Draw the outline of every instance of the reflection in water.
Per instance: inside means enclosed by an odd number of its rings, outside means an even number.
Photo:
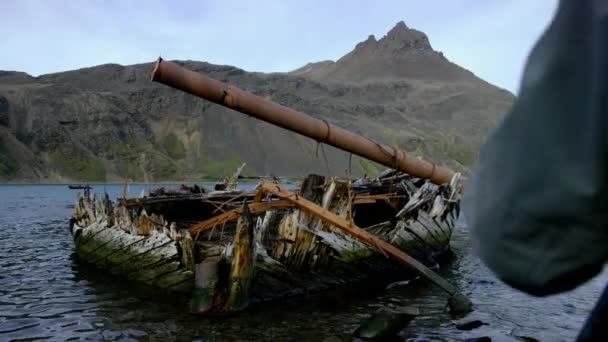
[[[511,290],[496,280],[471,253],[464,228],[455,234],[453,245],[457,259],[441,273],[470,296],[477,309],[463,320],[480,320],[489,324],[471,331],[458,331],[454,322],[464,319],[444,313],[446,298],[441,291],[422,281],[391,289],[350,287],[321,295],[313,299],[265,304],[241,314],[223,318],[205,319],[185,314],[188,298],[160,292],[95,270],[75,257],[67,222],[73,206],[75,193],[64,186],[0,186],[0,340],[46,338],[57,340],[75,339],[112,340],[300,340],[351,340],[350,334],[364,318],[380,307],[410,305],[418,307],[421,313],[398,338],[413,341],[446,340],[461,340],[472,337],[491,336],[494,341],[518,341],[517,336],[529,336],[545,341],[568,341],[574,338],[608,278],[608,274],[604,274],[583,287],[567,294],[543,299],[533,298]],[[113,198],[121,193],[123,187],[110,185],[105,188]],[[131,186],[131,193],[140,193],[143,187]]]

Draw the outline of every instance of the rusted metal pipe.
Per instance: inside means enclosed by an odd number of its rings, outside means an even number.
[[[324,120],[315,118],[303,113],[210,78],[203,75],[186,69],[172,62],[166,61],[159,58],[154,67],[152,74],[152,80],[203,98],[210,101],[238,111],[321,142],[374,161],[386,166],[405,172],[417,177],[428,179],[437,184],[449,183],[455,172],[424,160],[416,158],[395,147],[379,143],[331,124]]]

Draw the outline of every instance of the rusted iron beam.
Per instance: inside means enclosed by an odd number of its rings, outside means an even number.
[[[210,78],[203,75],[186,69],[172,62],[166,61],[159,58],[154,67],[152,74],[152,80],[203,98],[213,102],[252,116],[263,121],[273,124],[321,142],[374,161],[391,168],[397,169],[417,177],[428,179],[437,184],[449,183],[454,172],[446,168],[437,166],[433,163],[416,158],[395,147],[379,143],[331,124],[324,120],[318,119],[303,113]]]
[[[276,184],[266,182],[261,185],[258,191],[268,193],[292,203],[301,210],[309,214],[319,218],[366,244],[376,248],[388,256],[413,270],[420,275],[429,280],[442,289],[450,295],[450,299],[449,303],[453,311],[469,311],[472,305],[470,301],[454,287],[444,279],[411,256],[395,247],[391,244],[360,228],[353,223],[296,194],[285,189]]]

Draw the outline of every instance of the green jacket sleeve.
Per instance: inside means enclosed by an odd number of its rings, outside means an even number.
[[[542,296],[571,289],[599,273],[608,257],[608,126],[608,1],[596,0],[562,0],[553,20],[530,54],[524,73],[519,94],[511,110],[490,136],[480,153],[480,157],[465,191],[463,206],[465,220],[470,228],[474,249],[485,263],[504,281],[514,287],[534,295]]]

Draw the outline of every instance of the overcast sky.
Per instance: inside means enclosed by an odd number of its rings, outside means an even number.
[[[340,58],[371,33],[380,38],[399,21],[403,20],[408,26],[426,32],[433,47],[452,61],[470,70],[483,79],[514,92],[517,88],[523,65],[530,48],[549,22],[557,4],[557,0],[365,0],[283,0],[233,0],[163,1],[159,0],[131,1],[3,0],[0,9],[0,70],[17,70],[36,75],[108,63],[130,64],[153,61],[160,54],[167,59],[190,59],[237,66],[250,71],[289,71],[309,62]]]

